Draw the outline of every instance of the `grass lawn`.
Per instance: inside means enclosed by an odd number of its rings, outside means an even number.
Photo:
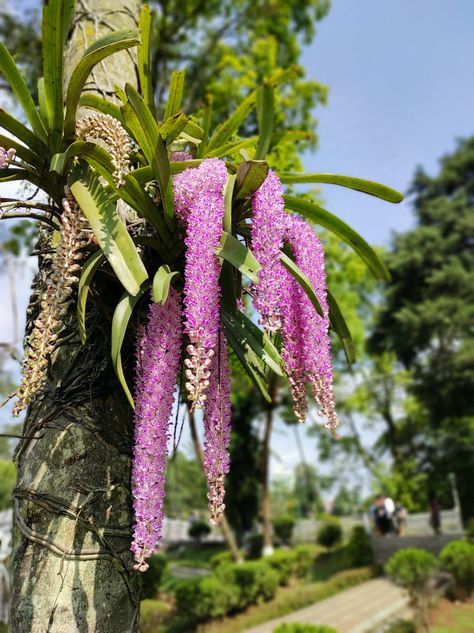
[[[463,603],[450,602],[446,600],[441,600],[430,615],[430,623],[432,633],[474,633],[474,601]]]

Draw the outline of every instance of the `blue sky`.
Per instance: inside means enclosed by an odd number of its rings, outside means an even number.
[[[380,181],[406,192],[416,165],[422,164],[431,174],[435,172],[439,157],[455,148],[455,138],[474,134],[474,85],[469,72],[474,54],[472,27],[474,23],[474,0],[334,0],[328,17],[318,24],[318,33],[314,42],[304,53],[302,61],[310,76],[330,86],[329,105],[317,109],[320,143],[318,152],[304,157],[306,171],[330,171]],[[342,217],[371,242],[388,245],[392,230],[405,230],[414,224],[409,202],[394,206],[342,188],[324,186],[323,194],[327,208]],[[272,474],[288,477],[299,459],[293,433],[277,420],[272,446]],[[8,313],[0,313],[0,341],[9,339]],[[308,461],[316,463],[315,439],[305,438],[305,451]],[[19,290],[22,306],[26,304],[29,288],[29,275],[24,273]],[[0,289],[5,297],[8,288],[2,275]],[[303,427],[299,429],[304,439],[307,430]],[[0,413],[0,420],[5,418],[5,413]],[[190,441],[183,437],[185,446]]]
[[[470,0],[414,0],[403,2],[391,0],[333,0],[330,13],[318,26],[317,37],[302,57],[309,76],[329,85],[329,105],[317,109],[320,143],[318,151],[305,157],[306,171],[331,171],[381,181],[405,192],[416,166],[422,164],[431,174],[435,171],[439,157],[453,149],[457,138],[474,133],[474,85],[469,70],[474,54],[474,3]],[[391,229],[405,230],[413,223],[409,202],[393,206],[347,190],[326,186],[323,191],[327,208],[349,222],[371,242],[388,243]]]

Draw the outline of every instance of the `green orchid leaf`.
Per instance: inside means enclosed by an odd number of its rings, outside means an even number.
[[[350,368],[356,361],[355,348],[351,334],[349,329],[338,304],[334,296],[328,291],[327,296],[329,311],[329,319],[331,327],[339,338],[343,346],[345,353],[347,362]]]
[[[43,66],[44,80],[44,93],[45,103],[48,115],[48,124],[50,136],[50,141],[53,151],[58,148],[62,137],[64,119],[63,96],[63,69],[64,47],[75,7],[75,0],[49,0],[43,6],[42,35]]]
[[[293,260],[284,253],[281,254],[280,261],[282,264],[300,285],[307,295],[319,315],[323,317],[324,315],[323,311],[310,280],[307,276],[296,264]]]
[[[126,228],[118,216],[115,207],[110,200],[103,186],[86,163],[80,163],[69,176],[68,181],[71,191],[87,219],[96,237],[101,248],[122,285],[133,296],[138,294],[141,286],[148,276],[145,268]]]
[[[259,141],[255,156],[256,159],[265,159],[270,147],[272,137],[274,114],[274,90],[272,86],[265,84],[257,90],[257,115],[259,134]]]
[[[184,131],[190,138],[194,138],[197,141],[201,142],[204,136],[204,132],[203,128],[199,125],[192,119],[188,119]]]
[[[275,372],[278,376],[283,376],[283,362],[278,351],[269,338],[256,324],[242,312],[238,310],[232,310],[223,305],[222,312],[222,317],[224,325],[232,330],[233,335],[243,349],[250,348],[265,364],[269,368]]]
[[[296,174],[285,172],[278,175],[283,184],[306,183],[322,183],[332,184],[348,188],[371,195],[389,202],[398,203],[403,200],[403,195],[395,190],[381,184],[363,179],[327,173],[301,174]]]
[[[38,99],[39,111],[40,117],[46,129],[48,126],[48,109],[46,97],[44,77],[39,77],[37,83]]]
[[[287,207],[292,210],[297,212],[312,222],[316,223],[332,232],[345,242],[350,245],[353,249],[366,264],[376,279],[383,280],[390,280],[390,275],[385,265],[371,246],[356,232],[351,227],[334,215],[315,204],[301,198],[285,195],[285,202]]]
[[[232,204],[233,194],[236,178],[236,174],[231,174],[233,175],[228,175],[227,182],[225,188],[224,194],[225,210],[223,224],[223,229],[230,235],[232,231]]]
[[[220,246],[216,251],[216,255],[225,260],[250,279],[254,283],[258,283],[259,279],[257,273],[262,267],[251,251],[235,237],[223,230],[221,238]]]
[[[173,278],[179,275],[179,271],[172,271],[168,265],[162,265],[155,274],[152,285],[153,297],[153,301],[162,305],[164,305],[168,298],[170,286]]]
[[[160,127],[159,131],[161,138],[165,141],[166,145],[170,145],[175,139],[179,137],[182,132],[185,128],[188,121],[187,116],[182,113],[178,113],[167,119]]]
[[[169,93],[164,115],[164,119],[165,121],[178,113],[181,107],[184,87],[185,74],[185,70],[178,71],[174,70],[171,76]]]
[[[123,125],[122,113],[120,107],[105,99],[94,94],[85,93],[80,96],[79,103],[79,107],[86,107],[112,116],[116,119]]]
[[[41,171],[42,163],[38,155],[22,144],[17,142],[9,136],[0,135],[0,146],[1,146],[7,149],[10,148],[15,149],[16,155],[25,162]]]
[[[259,189],[265,180],[268,173],[269,168],[267,163],[263,161],[249,160],[240,164],[237,172],[236,185],[234,191],[234,200],[239,200],[249,196]]]
[[[99,267],[107,260],[103,252],[99,250],[91,255],[83,265],[78,285],[77,316],[81,341],[83,345],[86,343],[87,336],[86,329],[86,312],[87,300],[92,280]]]
[[[76,118],[76,113],[82,91],[87,80],[95,65],[114,53],[135,46],[139,43],[138,30],[128,30],[124,29],[110,33],[100,38],[86,50],[81,60],[72,73],[68,86],[66,100],[65,131],[66,138],[73,136],[75,130]]]
[[[152,169],[160,191],[166,218],[171,225],[174,221],[174,211],[171,181],[170,176],[171,172],[169,160],[165,142],[161,137],[158,126],[155,119],[138,93],[133,86],[127,84],[126,91],[130,104],[134,112],[140,128],[137,132],[139,136],[137,140],[145,155]],[[126,107],[122,107],[122,112],[127,111]]]
[[[151,42],[153,23],[153,14],[149,6],[145,4],[142,7],[139,22],[139,28],[141,36],[141,40],[138,49],[138,56],[137,63],[140,87],[146,104],[156,119],[156,109],[154,95],[153,81],[151,71]]]
[[[115,309],[112,322],[111,345],[111,353],[112,361],[115,372],[132,408],[135,408],[134,401],[123,372],[123,368],[121,351],[127,328],[134,309],[145,290],[141,289],[137,295],[133,296],[126,292],[122,296]]]
[[[4,110],[0,108],[0,127],[6,130],[18,139],[40,157],[45,153],[47,148],[35,134],[20,122]]]
[[[10,54],[4,45],[0,41],[0,72],[10,87],[17,98],[31,125],[34,132],[43,143],[47,143],[47,132],[28,89],[25,80],[16,65]]]
[[[209,151],[206,152],[206,157],[212,157],[219,158],[227,155],[234,154],[238,152],[243,149],[256,146],[258,142],[258,136],[254,136],[246,139],[234,141],[221,146],[215,150]]]

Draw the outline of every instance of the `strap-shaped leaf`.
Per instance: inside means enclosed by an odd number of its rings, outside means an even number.
[[[301,286],[307,295],[319,315],[323,317],[324,315],[320,304],[313,287],[308,277],[296,264],[293,260],[284,253],[282,253],[280,259],[281,263]]]
[[[49,132],[53,150],[59,147],[62,135],[64,114],[63,107],[63,67],[64,47],[71,19],[74,12],[75,0],[49,0],[44,5],[43,11],[42,30],[43,69],[44,77],[44,93],[48,117]]]
[[[49,194],[52,195],[49,187],[47,183],[37,175],[34,171],[26,169],[9,168],[9,169],[0,170],[0,182],[19,181],[28,181],[37,187],[42,189]],[[0,135],[0,145],[2,141],[2,137]]]
[[[236,238],[225,231],[222,231],[220,246],[215,253],[221,258],[227,261],[243,274],[249,278],[254,283],[258,283],[259,279],[257,273],[261,269],[261,265],[250,250]]]
[[[174,218],[174,212],[170,176],[171,172],[170,165],[165,143],[160,134],[158,126],[152,114],[147,107],[143,100],[133,86],[126,84],[126,91],[130,104],[136,116],[140,129],[136,131],[139,136],[137,140],[145,155],[152,169],[158,184],[166,217],[172,222]],[[121,111],[127,111],[123,107]]]
[[[287,207],[294,211],[296,211],[311,221],[324,227],[332,232],[345,242],[350,245],[353,249],[366,264],[376,279],[385,280],[390,279],[390,275],[385,265],[371,246],[355,231],[348,225],[340,219],[326,210],[304,199],[292,196],[285,195],[285,202]]]
[[[46,151],[46,147],[36,135],[19,121],[4,110],[0,108],[0,127],[8,131],[23,143],[35,153],[41,155]]]
[[[332,328],[342,343],[345,353],[347,362],[349,366],[356,362],[355,350],[353,340],[349,329],[338,304],[334,296],[328,291],[327,296],[329,311],[329,319]]]
[[[132,408],[135,408],[134,401],[124,375],[122,362],[121,351],[129,321],[135,307],[142,295],[144,291],[143,288],[138,295],[133,296],[126,292],[122,296],[115,309],[112,322],[111,345],[111,353],[112,361],[115,372]]]
[[[250,319],[242,312],[238,310],[230,310],[224,306],[222,309],[222,321],[232,330],[233,335],[244,349],[247,347],[253,350],[258,357],[271,369],[278,375],[283,376],[282,366],[283,364],[280,354],[267,335]]]
[[[48,125],[48,112],[46,96],[45,89],[44,77],[39,77],[37,82],[38,100],[39,111],[40,117],[46,129]]]
[[[153,81],[151,71],[151,39],[153,23],[153,14],[149,6],[145,4],[142,7],[139,21],[140,39],[140,43],[138,47],[138,58],[137,63],[140,87],[146,104],[156,118],[156,109],[154,97]]]
[[[120,107],[109,101],[92,93],[85,93],[80,96],[79,102],[79,106],[90,108],[103,113],[111,115],[123,124],[122,115]]]
[[[227,176],[227,181],[224,192],[224,201],[225,209],[223,223],[223,230],[230,234],[232,231],[232,218],[233,220],[232,207],[233,194],[236,178],[236,174],[232,174]]]
[[[193,137],[201,142],[204,135],[204,131],[202,127],[192,119],[188,119],[187,123],[184,129],[184,132],[191,137]]]
[[[164,116],[165,121],[179,112],[181,106],[184,88],[185,70],[172,72],[170,83],[169,93]]]
[[[238,152],[242,149],[255,146],[258,141],[258,136],[253,136],[246,139],[234,141],[223,145],[214,150],[206,152],[206,157],[214,157],[219,158],[230,154],[234,154]]]
[[[162,265],[155,274],[152,285],[153,297],[153,301],[162,305],[166,303],[169,293],[170,285],[172,280],[175,276],[179,275],[179,271],[171,271],[171,268],[167,265]]]
[[[234,200],[242,199],[249,196],[259,189],[265,180],[268,173],[269,167],[267,163],[263,161],[249,160],[250,161],[245,161],[240,164],[237,172],[236,183],[234,191]]]
[[[213,150],[226,143],[238,130],[240,126],[255,106],[257,99],[257,90],[251,92],[229,117],[229,118],[217,127],[207,146],[207,151]],[[296,68],[291,68],[277,71],[267,82],[268,86],[273,87],[283,83],[293,77],[298,72]]]
[[[296,174],[285,172],[278,175],[283,184],[304,183],[324,183],[336,185],[362,192],[393,203],[400,203],[403,199],[403,195],[397,191],[380,183],[353,177],[344,176],[328,173]]]
[[[75,125],[76,113],[80,97],[86,81],[95,65],[114,53],[135,46],[139,43],[138,31],[125,29],[110,33],[100,38],[85,51],[84,55],[72,73],[67,90],[66,105],[65,128],[65,133],[66,137],[72,136],[75,129]]]
[[[47,142],[47,135],[45,127],[37,110],[29,91],[24,78],[18,69],[13,59],[5,46],[0,41],[0,72],[10,87],[17,98],[31,125],[37,136],[45,143]]]
[[[266,366],[253,350],[247,346],[242,346],[241,341],[235,336],[233,328],[223,319],[224,332],[227,340],[230,346],[233,350],[241,364],[243,368],[255,385],[260,391],[266,401],[271,403],[272,399],[268,391],[266,371]]]
[[[92,254],[83,265],[79,282],[78,287],[77,316],[80,336],[82,344],[84,345],[87,338],[86,327],[86,312],[87,300],[92,279],[95,273],[106,259],[104,253],[100,250]]]
[[[35,153],[28,148],[12,139],[11,137],[0,135],[0,146],[6,148],[10,148],[15,149],[16,155],[24,161],[34,167],[41,169],[42,165],[41,161],[36,153]]]
[[[160,126],[159,131],[162,139],[165,141],[166,145],[170,145],[181,133],[185,128],[188,121],[187,117],[182,113],[178,113],[168,119]]]
[[[73,170],[67,181],[72,192],[88,221],[96,237],[101,248],[122,285],[132,295],[137,295],[143,282],[149,277],[133,242],[126,228],[118,216],[115,207],[111,202],[103,186],[86,163],[82,162]]]
[[[256,159],[265,159],[266,155],[269,150],[272,136],[274,115],[274,88],[270,85],[265,84],[257,90],[257,115],[259,134],[259,141],[255,156]]]

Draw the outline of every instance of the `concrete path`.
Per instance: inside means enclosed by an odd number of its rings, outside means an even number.
[[[401,617],[409,617],[408,601],[404,591],[386,579],[379,578],[368,581],[308,607],[250,629],[245,633],[272,633],[278,625],[285,622],[289,623],[294,622],[316,624],[325,624],[334,628],[340,633],[365,633],[377,629],[391,620]]]

